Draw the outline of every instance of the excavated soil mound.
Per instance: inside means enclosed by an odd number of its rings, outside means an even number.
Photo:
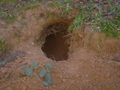
[[[18,20],[22,21],[23,23],[16,22],[10,25],[6,24],[4,21],[0,21],[1,26],[6,26],[9,28],[0,27],[0,38],[5,40],[4,46],[7,48],[10,44],[11,48],[9,54],[8,63],[0,67],[0,90],[119,90],[120,88],[120,39],[116,38],[105,38],[105,35],[103,33],[95,32],[91,31],[90,26],[85,26],[73,32],[66,30],[78,12],[74,11],[71,15],[66,16],[65,18],[61,16],[60,11],[56,8],[50,7],[46,4],[32,10],[28,10],[24,12],[26,17],[27,18],[22,18],[22,16],[18,16]],[[51,62],[54,64],[53,69],[51,73],[52,81],[52,85],[49,86],[49,88],[44,86],[43,83],[35,76],[38,75],[39,77],[39,71],[46,67],[44,65],[49,62]],[[21,70],[22,67],[31,65],[32,70],[33,68],[32,64],[34,60],[35,61],[42,66],[36,70],[36,75],[32,77],[24,76],[18,73],[25,72]],[[3,60],[5,55],[0,52],[1,56],[0,55],[0,60]],[[49,8],[50,14],[47,14],[46,12],[48,8]],[[13,57],[9,56],[12,55]]]

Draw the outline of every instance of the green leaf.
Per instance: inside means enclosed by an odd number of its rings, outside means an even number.
[[[47,67],[46,71],[49,72],[50,72]]]
[[[50,64],[53,66],[55,65],[51,62]]]
[[[0,45],[2,45],[4,41],[5,40],[0,40]]]
[[[46,67],[50,64],[48,63],[46,63],[45,66]]]
[[[52,66],[49,66],[48,70],[51,72],[52,70]]]
[[[1,62],[0,60],[0,65],[3,65],[7,63],[7,60],[2,60]]]
[[[51,85],[52,83],[52,79],[50,75],[51,74],[47,74],[45,79],[48,84]]]
[[[20,70],[25,70],[26,68],[26,66],[25,66]]]
[[[49,87],[49,84],[47,82],[43,81],[43,85],[47,87]]]
[[[31,64],[30,63],[29,68],[31,68]]]
[[[43,77],[46,73],[46,70],[44,69],[40,71],[39,76],[39,77]]]
[[[12,46],[8,46],[7,50],[10,50],[10,47]]]
[[[28,76],[33,76],[33,72],[31,68],[27,68],[25,71],[25,74]]]
[[[33,66],[36,70],[37,66],[37,62],[34,61],[33,64]]]
[[[26,76],[26,74],[25,73],[21,73],[20,71],[19,75]]]

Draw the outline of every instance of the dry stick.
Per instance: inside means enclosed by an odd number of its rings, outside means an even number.
[[[104,85],[109,84],[113,84],[117,83],[120,84],[120,81],[118,81],[116,82],[105,83],[99,83],[88,85],[88,87],[94,86],[97,85]]]
[[[97,68],[97,69],[93,71],[88,73],[82,81],[79,87],[74,90],[79,90],[77,89],[81,88],[82,83],[86,80],[88,75],[97,70],[99,70],[99,68]]]

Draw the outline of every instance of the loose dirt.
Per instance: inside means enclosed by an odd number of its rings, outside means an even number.
[[[10,45],[12,47],[10,51],[4,54],[1,52],[0,60],[7,59],[9,62],[3,66],[0,67],[0,90],[119,90],[120,88],[120,39],[114,38],[106,38],[103,33],[96,32],[92,32],[89,26],[85,26],[73,32],[66,30],[74,18],[80,12],[75,11],[71,14],[67,15],[65,19],[62,17],[58,9],[47,6],[48,2],[46,4],[32,10],[28,10],[24,12],[27,19],[23,19],[21,15],[18,19],[25,23],[20,23],[16,22],[10,25],[6,24],[4,21],[0,21],[3,27],[7,25],[7,28],[1,27],[0,30],[0,38],[5,40],[4,46],[7,47]],[[18,75],[21,71],[21,67],[28,66],[34,61],[35,61],[44,65],[48,62],[54,62],[53,70],[51,73],[51,75],[53,82],[49,88],[44,86],[41,81],[40,82],[36,76],[32,77]],[[45,12],[48,7],[52,16],[50,16]],[[37,75],[39,75],[39,71],[43,68],[38,68]]]

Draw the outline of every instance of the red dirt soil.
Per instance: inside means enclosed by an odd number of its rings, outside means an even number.
[[[68,27],[73,18],[77,15],[77,11],[73,12],[72,16],[68,14],[67,18],[65,18],[61,17],[59,10],[56,8],[52,8],[48,6],[46,4],[32,10],[29,10],[25,11],[26,17],[26,19],[22,19],[22,16],[19,16],[19,20],[23,22],[27,23],[27,27],[25,24],[16,22],[8,26],[4,21],[0,21],[0,22],[4,27],[6,24],[8,28],[5,28],[1,27],[0,30],[0,39],[4,39],[5,40],[5,44],[4,44],[7,48],[10,44],[12,46],[11,51],[17,51],[26,52],[26,54],[22,55],[19,53],[12,57],[12,58],[10,58],[11,61],[14,56],[18,58],[14,61],[9,62],[2,67],[0,69],[0,90],[119,90],[120,88],[120,39],[114,38],[109,38],[105,39],[105,35],[103,33],[99,33],[95,32],[91,34],[91,31],[90,26],[85,26],[82,28],[73,32],[68,31],[67,33],[66,28],[67,27]],[[34,61],[35,61],[42,64],[43,68],[45,64],[45,63],[49,62],[53,62],[54,63],[53,70],[51,73],[52,81],[53,79],[52,85],[48,87],[50,88],[44,86],[42,82],[35,76],[32,77],[24,76],[19,75],[19,73],[24,71],[21,71],[21,68],[25,66],[29,66]],[[47,16],[46,10],[48,7],[51,13],[51,17],[50,19],[48,14]],[[60,28],[59,27],[57,31],[57,25],[56,27],[55,23],[62,25],[66,29]],[[59,61],[53,60],[53,57],[51,60],[50,54],[54,54],[55,60],[57,56]],[[63,37],[60,32],[65,33],[67,40],[63,38]],[[43,44],[44,46],[45,47],[49,44],[52,49],[48,48],[42,48]],[[42,68],[38,68],[36,72],[39,76],[39,72]],[[47,52],[48,53],[47,57],[43,51]],[[50,30],[48,27],[52,25],[53,26]],[[56,47],[61,44],[61,48]],[[61,60],[61,56],[64,59],[66,60]],[[51,29],[55,29],[52,31],[52,35],[51,33]],[[42,13],[43,17],[40,17]],[[56,40],[58,41],[54,42],[55,38]],[[49,37],[55,37],[53,38],[49,39],[51,38]],[[60,49],[61,50],[56,50],[56,49]],[[70,48],[65,48],[68,47]]]

